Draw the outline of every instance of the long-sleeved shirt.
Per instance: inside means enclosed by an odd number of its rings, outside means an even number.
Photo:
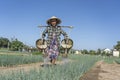
[[[61,33],[63,35],[65,39],[68,38],[68,34],[67,36],[66,32],[64,32],[61,28],[61,26],[57,26],[55,27],[51,26],[47,26],[47,28],[43,31],[42,36],[42,38],[45,38],[47,33],[47,45],[50,46],[50,42],[51,44],[53,34],[56,34],[56,41],[57,39],[59,46],[60,44],[60,39]]]

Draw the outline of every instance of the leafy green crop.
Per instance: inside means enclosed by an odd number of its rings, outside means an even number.
[[[38,62],[42,61],[42,56],[36,55],[38,56],[34,55],[35,56],[29,55],[25,56],[21,55],[0,55],[0,66],[10,66],[22,64],[26,64]]]
[[[54,66],[48,67],[39,68],[37,71],[37,69],[33,69],[28,72],[26,72],[23,70],[16,72],[14,72],[6,74],[0,76],[0,80],[79,80],[80,76],[84,75],[82,74],[84,73],[90,69],[95,63],[96,62],[99,60],[99,57],[95,56],[81,55],[70,55],[70,58],[69,59],[73,61],[70,62],[65,64],[59,65],[59,64]]]

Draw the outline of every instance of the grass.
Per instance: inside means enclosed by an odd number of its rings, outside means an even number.
[[[0,54],[13,55],[27,55],[31,53],[25,52],[15,51],[11,51],[7,49],[0,49]]]
[[[27,73],[23,70],[16,72],[14,72],[6,74],[0,76],[0,80],[79,80],[80,76],[84,75],[82,74],[84,73],[90,69],[95,63],[96,62],[99,60],[99,57],[95,56],[83,55],[70,55],[70,59],[75,60],[72,62],[70,62],[63,65],[58,65],[50,67],[45,67],[41,69],[41,68],[38,70],[34,69]]]
[[[109,57],[105,56],[101,58],[105,61],[104,62],[111,64],[118,61],[119,63],[120,59],[119,57]]]
[[[27,53],[23,52],[15,51],[10,51],[6,49],[0,49],[0,66],[12,66],[16,65],[27,64],[31,63],[40,62],[41,61],[42,63],[42,59],[43,60],[41,55],[32,55],[31,53],[25,52]]]
[[[119,64],[120,64],[120,58],[116,58],[118,59],[115,59],[115,62]]]
[[[37,69],[32,69],[28,72],[26,72],[23,70],[22,70],[15,72],[7,72],[7,74],[4,74],[0,75],[0,80],[79,80],[79,78],[93,66],[97,61],[102,60],[103,60],[108,63],[113,63],[114,61],[118,61],[118,63],[120,62],[120,58],[112,57],[93,56],[89,55],[79,55],[71,54],[70,56],[69,54],[69,59],[73,61],[74,62],[70,62],[63,65],[58,65],[49,67],[45,67]],[[18,55],[20,56],[16,55],[0,55],[0,64],[1,66],[5,65],[3,66],[8,66],[22,64],[26,64],[33,63],[38,61],[42,61],[42,56],[38,55],[29,56],[31,55],[26,56]],[[59,60],[61,60],[61,57],[59,57]]]
[[[25,64],[33,63],[42,61],[42,56],[39,55],[35,56],[37,55],[32,56],[30,55],[26,56],[20,55],[2,55],[4,54],[0,55],[0,66],[12,66],[16,65]]]

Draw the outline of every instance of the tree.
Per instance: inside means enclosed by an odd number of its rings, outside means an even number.
[[[91,51],[90,49],[89,54],[94,55],[96,54],[96,51],[92,50]]]
[[[83,54],[89,54],[89,52],[85,49],[80,52]]]
[[[102,53],[101,49],[97,49],[96,55],[100,55]]]
[[[19,41],[16,39],[12,41],[10,45],[10,49],[14,51],[18,51],[22,50],[22,49],[24,45],[21,41]]]
[[[114,47],[114,49],[119,50],[120,52],[120,41],[117,41],[117,43]]]
[[[0,48],[6,48],[10,46],[8,45],[10,42],[8,38],[6,38],[0,37]]]

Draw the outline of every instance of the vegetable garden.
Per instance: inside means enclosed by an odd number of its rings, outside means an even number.
[[[111,63],[115,61],[119,62],[120,60],[119,58],[109,57],[96,56],[86,55],[79,55],[71,54],[70,53],[69,58],[71,61],[65,64],[59,65],[61,64],[54,65],[56,66],[44,67],[40,67],[39,65],[38,69],[34,68],[35,69],[31,69],[27,72],[23,70],[19,70],[15,72],[9,72],[9,71],[6,73],[0,75],[0,80],[79,80],[81,76],[91,68],[97,61],[104,60],[106,62],[107,62]],[[40,55],[7,55],[2,54],[1,56],[0,54],[0,66],[3,67],[8,67],[20,65],[25,64],[35,63],[38,62],[42,62],[42,56]],[[59,61],[61,61],[61,57],[59,57]]]

